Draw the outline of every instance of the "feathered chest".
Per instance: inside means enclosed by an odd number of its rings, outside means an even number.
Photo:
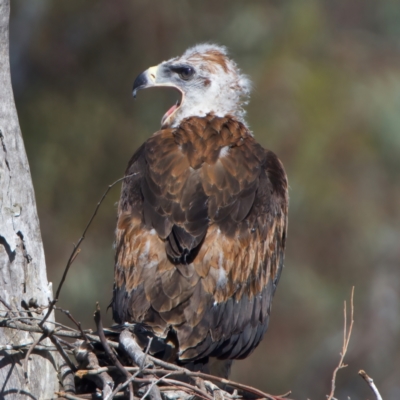
[[[138,150],[129,163],[120,201],[116,240],[116,256],[114,310],[116,320],[131,320],[149,324],[164,338],[168,326],[175,326],[181,351],[196,345],[191,340],[203,340],[211,332],[210,340],[216,341],[223,340],[225,329],[215,330],[226,303],[246,308],[242,322],[231,321],[240,332],[251,320],[254,325],[253,334],[261,335],[266,325],[269,303],[282,267],[287,207],[287,182],[281,164],[274,154],[263,149],[253,138],[245,127],[233,119],[210,117],[188,119],[176,129],[165,129],[156,133]],[[187,358],[193,358],[200,350],[185,353]],[[217,312],[215,322],[207,311]],[[233,358],[245,354],[244,350],[237,353]]]
[[[174,221],[179,224],[184,224],[188,231],[193,231],[193,222],[220,221],[230,213],[233,220],[240,221],[248,212],[253,201],[261,170],[261,166],[265,159],[265,152],[255,141],[246,128],[235,120],[218,118],[191,118],[175,130],[162,130],[149,139],[145,146],[145,154],[146,164],[144,174],[143,193],[153,207],[157,207],[161,215],[171,214]]]

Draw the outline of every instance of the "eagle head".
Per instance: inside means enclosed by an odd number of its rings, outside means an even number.
[[[226,47],[210,44],[200,44],[190,48],[180,57],[176,57],[148,69],[139,75],[133,83],[133,93],[135,97],[138,90],[153,87],[171,87],[177,89],[181,94],[181,99],[165,113],[162,119],[161,124],[163,128],[172,127],[177,127],[183,119],[194,116],[201,117],[211,114],[222,117],[230,115],[243,122],[245,113],[243,106],[247,104],[251,86],[251,82],[239,69],[234,61],[228,58]]]

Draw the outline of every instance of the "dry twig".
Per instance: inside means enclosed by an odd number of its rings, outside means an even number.
[[[40,327],[43,327],[44,323],[48,318],[53,310],[59,298],[63,284],[64,284],[66,277],[70,268],[80,251],[79,247],[85,238],[87,232],[93,221],[94,220],[101,205],[109,192],[116,184],[129,177],[136,175],[137,173],[125,176],[117,180],[110,185],[108,187],[104,193],[100,200],[97,204],[94,211],[81,236],[76,245],[74,245],[70,256],[68,260],[61,279],[56,292],[55,298],[50,302],[48,310],[45,316],[39,324]]]
[[[120,344],[122,349],[126,352],[135,364],[139,367],[143,368],[145,364],[150,364],[146,359],[147,354],[145,354],[135,340],[132,334],[128,329],[124,329],[120,334],[119,339]],[[147,348],[148,350],[150,346],[150,342]]]
[[[4,298],[0,295],[0,301],[10,312],[12,309],[11,307]]]
[[[45,323],[53,311],[58,300],[64,283],[70,267],[76,258],[80,251],[79,247],[85,238],[87,232],[97,214],[98,211],[101,205],[108,193],[116,184],[125,179],[136,174],[130,174],[132,175],[125,176],[117,180],[110,185],[104,193],[97,205],[82,234],[76,245],[74,245],[73,250],[68,260],[56,292],[55,298],[49,303],[48,309],[45,315],[41,320],[38,325],[39,330],[37,332],[42,334],[39,338],[34,341],[27,353],[24,361],[25,377],[28,381],[28,365],[29,357],[37,344],[49,335],[53,343],[58,349],[61,355],[71,368],[77,370],[63,350],[56,338],[52,337],[53,332],[50,333],[45,327]],[[10,306],[1,296],[0,301],[7,309],[11,310]],[[87,337],[80,327],[80,324],[73,320],[77,325],[81,332],[81,333],[86,341]]]
[[[194,378],[200,378],[209,381],[217,382],[243,391],[259,398],[263,398],[273,400],[287,398],[291,392],[278,396],[271,395],[249,386],[223,378],[199,372],[190,371],[184,368],[178,367],[176,365],[163,362],[167,365],[167,369],[163,368],[147,369],[146,368],[142,370],[143,374],[152,374],[165,376],[167,374],[170,376],[186,376]],[[102,367],[97,370],[78,370],[76,375],[81,378],[85,376],[97,374],[101,373],[105,371],[111,372],[116,370],[117,367],[109,366],[107,367]],[[140,367],[124,367],[127,371],[135,373],[140,372]],[[149,356],[153,360],[155,358]]]
[[[343,368],[347,367],[347,365],[343,363],[345,355],[346,355],[352,331],[354,320],[354,305],[353,301],[354,295],[354,286],[352,287],[351,298],[350,324],[347,333],[347,309],[346,300],[344,303],[344,326],[343,343],[342,350],[340,354],[340,360],[338,365],[335,369],[333,373],[331,384],[331,391],[326,400],[332,400],[334,395],[336,382],[336,376],[338,371]]]
[[[154,390],[155,386],[156,385],[162,381],[164,379],[170,375],[169,373],[162,378],[156,379],[158,380],[153,380],[153,383],[148,387],[146,392],[145,393],[141,398],[141,400],[143,400]],[[161,399],[161,396],[159,390],[158,391],[157,396],[158,394]]]
[[[176,376],[198,378],[222,384],[250,394],[254,397],[272,400],[278,400],[286,397],[284,396],[274,396],[263,392],[255,388],[222,378],[198,372],[194,372],[178,366],[158,359],[141,351],[142,355],[146,355],[147,360],[151,361],[157,367],[153,368],[144,368],[142,371],[143,375],[155,375],[159,377],[165,377],[166,373]],[[0,319],[0,325],[7,326],[11,328],[34,332],[42,332],[38,325],[27,325],[21,322],[15,321],[9,318]],[[55,330],[51,335],[57,337],[63,346],[69,347],[72,345],[67,342],[62,343],[59,337],[64,337],[75,338],[84,340],[82,333],[69,327],[70,330]],[[83,370],[81,369],[76,372],[76,376],[80,378],[91,375],[100,374],[104,372],[112,373],[119,369],[115,366],[110,365],[101,367],[95,369]],[[121,345],[117,342],[105,338],[101,339],[98,335],[90,334],[85,332],[85,336],[90,340],[92,345],[96,343],[108,343],[110,353],[115,355],[111,348],[118,350]],[[175,390],[182,390],[188,393],[197,393],[191,384],[187,387],[181,385]],[[138,372],[141,367],[136,367],[122,366],[129,374]],[[135,382],[146,383],[152,384],[155,380],[148,377],[146,381],[137,379]],[[100,328],[98,334],[105,332]],[[25,345],[32,345],[31,342]],[[144,360],[144,357],[139,359]]]
[[[364,370],[360,370],[359,373],[359,374],[367,383],[375,395],[376,399],[377,400],[382,400],[382,398],[372,378],[370,378]]]
[[[48,335],[44,333],[34,341],[28,350],[28,351],[24,359],[24,373],[26,381],[27,383],[28,381],[28,364],[29,358],[36,345],[38,345],[40,342],[42,340]]]
[[[101,318],[100,308],[99,303],[96,303],[96,310],[94,314],[94,317],[98,333],[100,339],[104,349],[107,355],[113,363],[124,376],[129,380],[131,375],[125,368],[118,359],[113,351],[109,345],[105,336]],[[129,388],[130,400],[133,400],[133,387],[132,382],[129,382]]]
[[[79,331],[84,339],[86,343],[90,343],[90,341],[86,334],[86,333],[82,328],[81,323],[76,320],[70,312],[71,311],[67,310],[57,307],[55,307],[55,310],[58,310],[64,313],[77,327]]]
[[[60,365],[59,372],[58,376],[62,386],[67,393],[74,394],[76,393],[75,382],[75,377],[74,373],[66,363]]]
[[[86,398],[84,397],[79,397],[66,392],[55,392],[55,394],[63,398],[70,400],[83,400]]]
[[[52,335],[49,335],[49,337],[52,342],[58,350],[59,353],[62,357],[66,363],[73,372],[76,372],[77,370],[76,366],[75,366],[66,353],[65,349],[64,349],[60,343],[58,338]]]
[[[90,369],[99,369],[100,367],[98,359],[94,352],[92,350],[93,346],[89,343],[82,341],[81,343],[77,342],[76,345],[75,351],[74,351],[77,361],[85,365]],[[110,375],[105,371],[104,371],[99,374],[93,375],[89,375],[90,379],[93,380],[96,385],[102,392],[103,399],[106,400],[111,399],[112,392],[114,385],[114,381]]]

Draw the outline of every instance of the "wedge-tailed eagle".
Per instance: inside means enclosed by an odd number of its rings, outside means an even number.
[[[244,119],[251,83],[241,72],[235,62],[228,58],[226,48],[211,44],[200,44],[189,49],[182,55],[150,68],[138,76],[134,83],[133,92],[150,87],[173,87],[181,93],[181,98],[162,118],[160,130],[155,133],[135,152],[128,165],[119,204],[116,237],[115,284],[112,308],[114,319],[120,323],[134,323],[175,350],[168,356],[181,365],[200,365],[206,371],[210,359],[229,360],[246,358],[260,342],[267,329],[272,301],[283,267],[288,211],[288,184],[283,165],[274,153],[265,149],[255,140]]]

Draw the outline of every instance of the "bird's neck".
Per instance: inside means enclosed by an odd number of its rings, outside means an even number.
[[[190,117],[198,117],[202,118],[211,114],[215,116],[223,118],[227,116],[231,116],[240,122],[245,123],[245,111],[243,107],[243,103],[235,92],[230,90],[207,90],[199,101],[199,95],[191,99],[190,95],[186,95],[181,105],[169,122],[169,127],[175,128],[179,126],[182,121]]]

